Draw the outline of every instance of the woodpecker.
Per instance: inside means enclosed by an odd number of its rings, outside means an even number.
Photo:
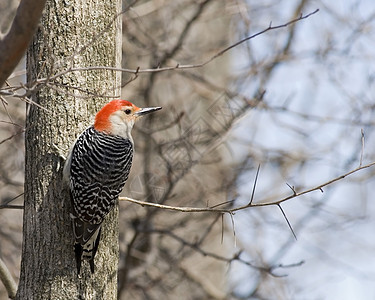
[[[131,134],[131,130],[136,120],[142,116],[161,109],[161,107],[140,108],[125,100],[113,100],[105,105],[96,115],[94,125],[87,128],[77,139],[71,148],[64,167],[64,180],[68,186],[73,209],[71,215],[75,240],[74,247],[78,275],[80,272],[82,260],[88,260],[91,272],[94,273],[94,258],[97,251],[100,239],[101,225],[105,217],[114,207],[128,177],[132,163],[134,146]]]

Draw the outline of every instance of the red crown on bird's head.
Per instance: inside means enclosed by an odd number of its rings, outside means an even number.
[[[109,118],[111,114],[126,107],[130,107],[134,110],[136,111],[140,109],[132,103],[130,101],[117,99],[119,100],[113,100],[106,104],[96,115],[95,119],[94,128],[99,131],[105,131],[110,129],[111,125]]]

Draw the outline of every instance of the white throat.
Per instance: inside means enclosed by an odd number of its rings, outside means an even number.
[[[134,120],[129,120],[125,121],[121,116],[115,113],[110,116],[109,119],[111,122],[112,126],[111,130],[111,134],[120,136],[129,139],[133,144],[133,140],[131,135],[131,131],[133,127],[134,123]]]

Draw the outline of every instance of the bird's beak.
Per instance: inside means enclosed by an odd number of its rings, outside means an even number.
[[[148,108],[140,108],[140,110],[136,111],[134,114],[137,116],[142,116],[159,110],[163,108],[161,107],[152,107]]]

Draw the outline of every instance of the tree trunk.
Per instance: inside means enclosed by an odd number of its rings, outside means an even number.
[[[67,190],[62,185],[62,170],[64,161],[60,156],[60,148],[65,156],[70,146],[81,131],[92,123],[93,116],[108,99],[98,95],[118,96],[120,92],[120,73],[102,70],[95,71],[69,72],[55,79],[31,96],[32,100],[44,108],[29,104],[26,125],[25,147],[26,151],[25,180],[25,202],[23,226],[23,243],[20,281],[16,299],[115,299],[117,290],[118,244],[118,206],[107,216],[103,226],[101,242],[95,260],[96,269],[94,275],[90,274],[88,263],[83,261],[80,279],[77,275],[73,246],[72,224],[69,216],[71,205]],[[41,26],[34,38],[27,55],[27,74],[29,87],[37,79],[52,76],[71,67],[104,66],[120,67],[121,51],[121,16],[116,16],[121,11],[121,2],[110,0],[73,0],[71,1],[48,1],[41,22]]]

